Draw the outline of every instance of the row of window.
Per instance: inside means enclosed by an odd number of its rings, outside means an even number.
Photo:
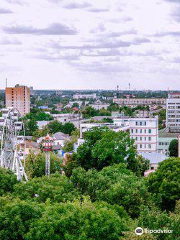
[[[137,141],[151,141],[153,139],[150,137],[135,137],[133,138]]]
[[[141,144],[140,143],[139,148],[142,149],[144,145],[144,149],[148,148],[151,149],[151,144]]]
[[[144,133],[147,134],[145,133],[151,134],[152,132],[152,130],[150,129],[131,129],[131,133]]]
[[[144,122],[141,121],[140,122],[136,122],[136,126],[146,126],[146,121],[142,121]]]
[[[159,142],[159,145],[164,146],[169,146],[171,144],[168,142]]]

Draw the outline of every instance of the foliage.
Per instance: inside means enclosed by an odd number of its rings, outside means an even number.
[[[26,114],[26,118],[31,120],[40,121],[48,121],[53,120],[53,117],[50,115],[39,109],[34,110],[36,109],[32,110],[31,109],[31,113]]]
[[[156,195],[157,197],[159,193],[162,199],[161,205],[162,209],[173,210],[175,206],[176,202],[176,200],[180,199],[180,181],[179,183],[180,175],[180,159],[178,158],[170,158],[160,163],[158,168],[155,173],[150,174],[149,179],[148,177],[149,187],[149,191]]]
[[[148,195],[146,187],[143,181],[139,181],[139,179],[129,170],[127,170],[126,166],[122,164],[118,164],[120,165],[115,165],[103,168],[99,173],[94,169],[88,170],[87,172],[82,168],[78,168],[74,170],[72,175],[71,180],[76,188],[80,191],[82,195],[89,195],[92,201],[102,200],[107,202],[112,205],[116,204],[124,207],[129,214],[133,217],[137,217],[140,212],[141,205],[145,203],[148,199]]]
[[[0,168],[0,196],[1,196],[6,193],[12,192],[13,190],[14,185],[17,184],[17,180],[16,175],[12,172],[3,168]]]
[[[79,137],[80,133],[81,132],[77,129],[71,133],[71,137],[70,140],[66,140],[64,145],[63,149],[65,152],[69,152],[73,151],[74,147],[74,145],[77,141]]]
[[[116,103],[112,103],[108,106],[107,110],[111,112],[115,111],[113,112],[115,112],[120,110],[119,105]]]
[[[178,139],[174,139],[170,142],[169,149],[170,157],[178,157]]]
[[[24,120],[24,122],[25,132],[26,136],[32,136],[37,129],[38,131],[38,128],[36,120],[32,119],[30,120]]]
[[[119,217],[117,212],[111,207],[106,204],[92,204],[89,200],[85,199],[82,203],[81,201],[76,201],[72,203],[67,202],[66,204],[56,204],[53,206],[49,206],[43,214],[43,216],[35,222],[31,227],[30,231],[27,235],[27,240],[46,240],[50,239],[55,240],[67,239],[86,240],[90,239],[107,240],[118,240],[120,236],[123,236],[122,232],[126,230],[127,228],[125,219]]]
[[[36,155],[32,152],[26,156],[26,161],[25,170],[28,176],[28,178],[41,177],[41,176],[45,175],[45,153],[40,152],[40,153]],[[51,157],[50,161],[51,163],[50,170],[51,168],[51,173],[60,172],[61,172],[62,161],[58,158],[58,156],[52,153],[51,152]]]
[[[1,198],[0,201],[3,200],[4,204],[3,209],[1,206],[0,217],[0,239],[7,240],[21,240],[25,239],[25,236],[29,231],[31,225],[35,220],[36,219],[40,218],[42,213],[42,207],[33,203],[25,202],[26,201],[21,201],[18,199],[11,199],[11,201],[10,202],[8,198],[4,199]]]
[[[15,186],[13,195],[18,197],[23,200],[29,200],[41,203],[45,202],[48,200],[53,203],[56,202],[62,202],[71,201],[78,197],[78,192],[73,187],[73,185],[66,176],[63,176],[57,173],[52,175],[49,179],[46,175],[41,178],[34,178],[26,183],[26,184],[22,183],[18,185]]]
[[[53,121],[49,123],[46,127],[46,128],[48,131],[48,132],[52,134],[57,132],[61,132],[66,134],[70,134],[70,136],[72,132],[76,130],[76,129],[73,123],[65,123],[64,125],[61,123],[57,121]]]
[[[132,169],[134,171],[138,170],[139,173],[140,169],[145,170],[147,166],[146,160],[144,163],[146,167],[140,166],[142,167],[135,166],[140,162],[142,166],[143,162],[136,159],[137,152],[134,144],[134,140],[131,139],[129,134],[124,132],[115,132],[110,130],[106,127],[99,128],[93,128],[85,133],[84,137],[85,141],[82,145],[78,147],[76,157],[78,164],[87,170],[93,168],[100,170],[104,167],[107,166],[118,163],[127,163],[128,168]]]

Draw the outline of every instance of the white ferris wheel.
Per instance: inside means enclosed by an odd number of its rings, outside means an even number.
[[[24,167],[22,161],[25,165],[25,152],[24,154],[25,146],[25,142],[24,125],[19,112],[17,109],[13,108],[7,108],[2,110],[2,117],[0,118],[1,138],[0,136],[1,142],[0,162],[0,166],[3,168],[8,169],[15,173],[17,177],[17,180],[22,181],[28,181],[27,176],[25,172]]]

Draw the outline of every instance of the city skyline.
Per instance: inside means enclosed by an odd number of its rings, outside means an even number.
[[[149,89],[156,90],[179,89],[180,73],[180,56],[179,52],[180,32],[180,1],[176,0],[153,0],[149,1],[139,0],[129,0],[128,3],[124,0],[99,1],[72,1],[56,0],[41,0],[37,2],[25,0],[3,0],[0,9],[0,80],[1,78],[0,89],[5,88],[6,83],[4,79],[8,78],[8,86],[13,86],[17,83],[33,86],[36,89],[114,89],[118,85],[123,89],[128,89],[128,84],[131,83],[131,89]]]

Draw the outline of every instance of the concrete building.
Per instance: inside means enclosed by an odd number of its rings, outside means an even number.
[[[99,127],[106,126],[116,132],[121,131],[129,132],[131,137],[135,140],[135,144],[137,147],[137,151],[140,152],[157,152],[158,148],[158,117],[154,117],[156,118],[118,118],[114,119],[114,123],[113,124],[109,123],[84,123],[80,125],[80,139],[78,142],[80,145],[83,141],[82,140],[85,132],[94,127]]]
[[[156,105],[165,106],[166,104],[166,99],[158,98],[131,98],[127,97],[129,98],[115,98],[114,97],[113,102],[116,103],[120,106],[124,106],[125,104],[125,106],[134,107],[141,105],[147,105],[145,106],[152,105]]]
[[[172,132],[173,133],[166,131],[169,129],[162,129],[164,130],[160,130],[159,133],[159,137],[158,152],[160,152],[165,153],[168,157],[169,153],[169,147],[172,140],[177,139],[178,139],[178,138],[180,134],[180,133],[176,133]]]
[[[168,97],[166,105],[166,127],[168,128],[169,132],[180,132],[180,93],[172,93],[168,95]]]
[[[75,100],[84,99],[97,99],[97,97],[96,93],[88,94],[79,94],[77,93],[73,95],[73,99]]]
[[[23,116],[28,113],[30,112],[30,88],[26,86],[22,86],[18,84],[14,86],[16,87],[9,88],[11,87],[7,87],[6,90],[6,108],[11,107],[18,109],[19,113],[20,111],[21,116]]]
[[[114,119],[114,123],[115,125],[126,126],[128,125],[129,127],[130,135],[135,141],[135,143],[137,147],[138,152],[156,152],[158,149],[158,118],[157,116],[154,118],[136,118],[118,119]]]

